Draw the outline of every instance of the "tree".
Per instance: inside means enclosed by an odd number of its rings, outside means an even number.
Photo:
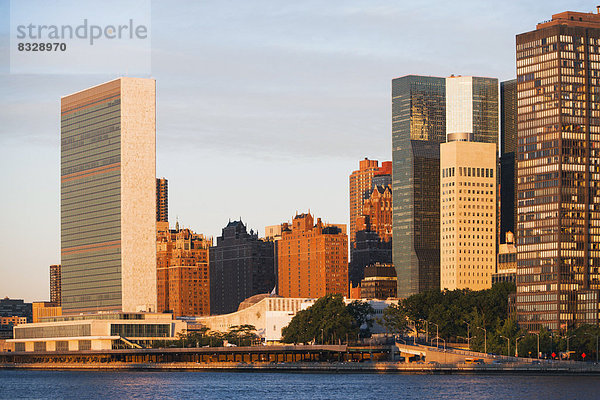
[[[369,303],[358,300],[356,300],[346,306],[348,311],[353,318],[352,329],[359,331],[361,337],[371,337],[371,331],[370,331],[373,326],[373,321],[372,316],[375,312],[373,308]],[[361,328],[364,324],[366,328]]]
[[[349,336],[355,336],[358,331],[356,327],[357,323],[344,304],[343,299],[341,295],[327,295],[317,300],[310,308],[298,312],[290,322],[288,326],[282,329],[282,342],[287,343],[307,343],[313,341],[316,343],[334,343],[338,341],[344,340]]]
[[[408,322],[407,315],[405,309],[400,305],[392,304],[386,308],[383,313],[383,316],[380,322],[390,333],[397,333],[403,335],[407,332],[408,328]]]

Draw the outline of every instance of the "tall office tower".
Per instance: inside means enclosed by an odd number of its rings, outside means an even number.
[[[50,265],[50,302],[55,304],[57,306],[61,306],[61,265]]]
[[[445,78],[440,78],[409,75],[392,80],[392,156],[393,162],[392,186],[393,204],[393,263],[397,271],[398,283],[398,297],[405,297],[428,290],[439,289],[440,280],[439,245],[440,201],[439,190],[439,144],[445,141],[446,132],[445,117]]]
[[[278,294],[284,297],[309,297],[314,298],[321,297],[327,294],[341,294],[347,297],[348,291],[348,248],[347,235],[339,225],[332,225],[322,224],[320,217],[315,225],[312,214],[308,213],[294,216],[291,226],[287,223],[282,224],[282,238],[277,242],[278,274]]]
[[[272,292],[276,284],[275,271],[275,260],[274,243],[271,241],[259,239],[258,232],[251,230],[248,234],[246,225],[241,221],[230,221],[226,227],[222,229],[222,235],[217,238],[217,245],[210,248],[210,298],[211,314],[225,314],[237,311],[239,304],[246,299],[254,295]]]
[[[462,289],[480,290],[490,288],[492,276],[496,271],[496,163],[497,157],[496,144],[462,141],[456,141],[441,144],[441,175],[440,180],[441,202],[441,218],[440,227],[441,259],[440,288],[449,290]]]
[[[446,79],[446,134],[448,143],[455,140],[491,143],[498,145],[498,79],[492,78],[465,76],[451,76]]]
[[[369,160],[367,157],[359,162],[359,170],[353,171],[349,178],[350,215],[350,240],[353,244],[356,232],[356,219],[362,215],[363,204],[366,191],[369,193],[373,190],[372,184],[373,178],[377,175],[391,175],[391,162],[383,162],[380,168],[378,160]]]
[[[600,98],[598,92],[600,73],[600,14],[564,12],[552,16],[552,20],[538,24],[536,30],[516,36],[517,89],[518,107],[518,159],[517,286],[517,318],[521,326],[529,330],[569,328],[583,324],[598,324],[598,297],[600,285]]]
[[[156,222],[168,222],[168,180],[165,178],[156,178]]]
[[[516,187],[516,162],[517,140],[517,81],[514,79],[500,83],[500,127],[501,131],[500,152],[500,230],[499,234],[502,238],[508,232],[515,232],[515,225],[517,208]]]
[[[155,137],[155,83],[154,79],[120,78],[61,98],[61,223],[62,305],[64,314],[100,311],[156,311],[156,304]]]
[[[167,222],[157,222],[157,303],[159,312],[172,312],[175,317],[186,316],[209,315],[210,311],[209,280],[209,248],[213,241],[201,234],[197,234],[186,228],[170,230]]]

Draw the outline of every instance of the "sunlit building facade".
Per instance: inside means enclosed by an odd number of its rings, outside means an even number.
[[[308,213],[295,216],[291,224],[286,223],[282,224],[282,237],[277,243],[278,287],[278,295],[285,297],[306,297],[317,298],[329,294],[341,294],[345,296],[348,294],[348,239],[346,232],[338,226],[324,224],[319,217],[315,225],[312,214]]]
[[[455,141],[441,144],[441,175],[440,180],[441,202],[441,218],[440,231],[441,255],[440,288],[449,290],[462,289],[481,290],[490,288],[492,276],[496,271],[496,159],[496,145],[492,143],[485,143],[462,141]]]
[[[201,234],[197,234],[187,228],[170,230],[167,222],[157,222],[157,294],[158,312],[171,312],[175,317],[186,316],[209,315],[210,309],[209,262],[209,249],[213,240]]]
[[[120,78],[61,98],[61,267],[62,305],[64,314],[101,311],[156,311],[155,186],[155,85],[154,79]]]
[[[538,24],[536,30],[517,35],[516,44],[518,114],[518,138],[517,161],[518,165],[517,278],[517,315],[519,324],[529,330],[537,330],[544,326],[550,329],[569,329],[584,324],[598,324],[600,277],[600,95],[598,91],[600,75],[600,15],[591,13],[564,12],[552,16],[552,20]]]

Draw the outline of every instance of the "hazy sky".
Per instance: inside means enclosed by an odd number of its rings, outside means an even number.
[[[596,4],[577,0],[479,1],[295,1],[208,1],[153,1],[152,6],[152,76],[157,82],[157,175],[169,179],[169,214],[172,225],[177,215],[182,225],[215,238],[230,219],[240,218],[263,235],[265,226],[290,220],[296,212],[308,211],[332,223],[349,223],[348,176],[363,158],[391,160],[391,79],[408,74],[443,76],[454,74],[497,77],[500,81],[515,78],[515,34],[535,29],[535,25],[562,11],[592,12]],[[59,121],[61,96],[110,80],[118,75],[17,75],[9,73],[8,39],[9,1],[0,0],[0,164],[3,176],[0,195],[0,297],[23,298],[28,301],[49,299],[48,265],[60,262],[60,132]]]

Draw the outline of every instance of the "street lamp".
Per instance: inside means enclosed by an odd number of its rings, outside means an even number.
[[[470,349],[470,340],[478,337],[476,336],[465,337],[461,336],[457,336],[457,338],[462,338],[466,340],[468,345],[469,351]]]
[[[540,352],[539,343],[540,337],[538,332],[531,332],[531,334],[537,335],[537,359],[539,359]]]
[[[598,341],[599,337],[598,335],[594,335],[589,333],[584,333],[584,335],[586,335],[591,336],[596,338],[596,363],[598,363]]]
[[[463,320],[463,321],[467,326],[467,338],[471,337],[470,336],[470,323],[466,322],[468,321]],[[467,339],[469,348],[470,351],[469,339]]]
[[[515,357],[518,357],[518,340],[523,338],[524,336],[522,335],[520,336],[515,339]]]
[[[436,342],[436,347],[439,347],[439,328],[438,324],[431,322],[432,324],[436,326],[436,338],[434,339],[438,340]]]
[[[419,321],[422,321],[426,323],[426,344],[428,341],[428,327],[429,321],[428,321],[424,319],[419,319]]]
[[[481,327],[477,327],[477,329],[480,329],[484,331],[484,351],[487,355],[487,330],[485,328]]]
[[[570,359],[569,343],[569,339],[576,336],[577,335],[569,335],[571,336],[567,336],[563,337],[566,338],[567,344],[567,354]]]
[[[510,340],[509,338],[502,335],[500,335],[500,337],[506,339],[507,341],[507,356],[510,356]]]

